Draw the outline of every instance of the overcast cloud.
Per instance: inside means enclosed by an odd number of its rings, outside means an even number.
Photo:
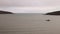
[[[0,9],[3,9],[3,10],[8,10],[10,11],[13,10],[13,12],[17,12],[17,13],[22,12],[23,13],[23,12],[34,12],[35,11],[35,12],[38,11],[38,12],[41,12],[41,11],[44,12],[45,11],[45,12],[52,11],[52,10],[59,10],[60,9],[60,0],[0,0],[0,6],[2,6],[3,8],[0,8]],[[15,6],[15,8],[11,9],[13,7]],[[33,8],[30,8],[30,7],[33,7]],[[23,8],[22,10],[20,9]],[[17,10],[19,10],[18,12]],[[20,7],[18,8],[18,7]],[[24,8],[25,7],[25,9]],[[42,10],[40,11],[40,10]],[[3,6],[4,6],[4,7]],[[27,7],[28,7],[28,8]],[[34,7],[35,7],[35,8]],[[36,7],[37,7],[37,8]],[[27,9],[26,8],[27,8]],[[16,11],[15,11],[16,10]],[[22,11],[23,10],[23,11]]]
[[[0,6],[59,6],[60,4],[60,0],[0,0]]]

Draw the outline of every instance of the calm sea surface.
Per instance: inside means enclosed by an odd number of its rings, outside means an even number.
[[[51,16],[47,15],[43,15],[38,13],[39,14],[35,13],[34,14],[32,13],[31,13],[27,14],[29,13],[23,14],[25,13],[21,13],[19,14],[4,14],[6,15],[2,14],[0,16],[0,34],[60,34],[60,16],[53,16],[49,15]],[[46,21],[46,20],[50,20],[51,21]]]

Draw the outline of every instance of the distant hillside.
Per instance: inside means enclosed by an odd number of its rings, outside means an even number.
[[[12,12],[4,11],[0,10],[0,14],[14,14]]]
[[[46,13],[45,15],[60,15],[60,11],[53,11],[55,12]]]

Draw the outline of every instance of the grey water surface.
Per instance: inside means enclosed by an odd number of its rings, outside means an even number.
[[[37,13],[22,13],[18,14],[0,14],[0,34],[60,34],[60,16],[57,16],[45,15]],[[51,21],[45,21],[49,19]]]

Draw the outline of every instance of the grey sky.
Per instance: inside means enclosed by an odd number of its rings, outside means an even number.
[[[48,11],[59,10],[60,8],[59,6],[60,6],[60,0],[0,0],[0,6],[2,6],[2,8],[0,8],[0,9],[3,9],[3,10],[9,10],[9,11],[12,11],[13,10],[13,12],[17,12],[18,14],[20,12],[22,13],[22,12],[34,12],[35,11],[35,12],[38,11],[38,12],[41,12],[42,11],[42,12],[48,12]],[[5,6],[4,8],[3,6]],[[15,8],[13,6],[15,6]],[[30,8],[31,6],[32,8]],[[13,7],[13,9],[12,8]],[[21,10],[21,9],[23,9]],[[15,10],[17,10],[15,11]],[[42,10],[40,11],[40,10]],[[28,7],[28,8],[27,7]],[[36,7],[37,7],[37,8]],[[18,11],[19,10],[19,11]],[[23,11],[22,10],[23,10]]]
[[[59,6],[60,4],[60,0],[0,0],[0,6]]]

